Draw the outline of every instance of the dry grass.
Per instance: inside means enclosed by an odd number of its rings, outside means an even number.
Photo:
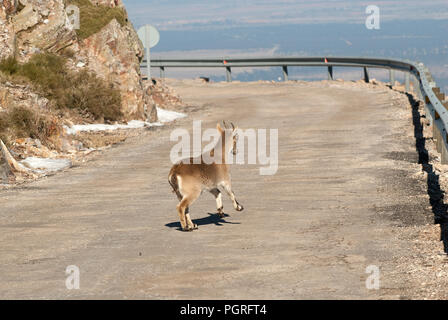
[[[15,106],[4,112],[0,112],[0,137],[7,145],[11,145],[14,140],[18,138],[25,138],[30,137],[36,139],[40,139],[43,143],[47,142],[48,138],[56,134],[60,131],[60,127],[53,118],[47,115],[43,115],[38,113],[34,110],[27,107],[19,106]]]
[[[96,6],[92,4],[89,0],[67,0],[67,5],[76,5],[80,10],[80,29],[76,30],[78,37],[82,39],[85,39],[94,34],[98,32],[105,26],[110,23],[111,19],[116,19],[121,26],[126,25],[128,21],[126,12],[121,8],[111,8],[107,6],[100,5]]]

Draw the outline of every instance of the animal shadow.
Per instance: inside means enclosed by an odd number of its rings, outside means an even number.
[[[192,221],[199,226],[204,225],[209,225],[213,224],[217,226],[223,226],[223,224],[241,224],[238,222],[230,222],[225,220],[225,217],[229,217],[229,215],[225,213],[223,218],[222,218],[216,213],[208,213],[208,216],[206,217],[201,218],[197,219],[193,219]],[[173,228],[177,228],[178,231],[182,231],[181,227],[180,222],[176,221],[177,222],[172,222],[165,225],[166,227]]]

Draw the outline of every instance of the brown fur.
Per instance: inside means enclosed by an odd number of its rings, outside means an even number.
[[[179,203],[177,207],[182,230],[187,231],[191,231],[197,229],[197,225],[192,223],[189,213],[189,206],[197,199],[204,189],[210,191],[216,198],[218,214],[222,217],[224,216],[221,193],[217,187],[223,187],[232,200],[236,211],[242,211],[243,207],[237,202],[231,188],[230,167],[225,161],[225,155],[231,151],[236,155],[236,128],[232,125],[231,129],[227,127],[224,121],[224,130],[218,122],[217,128],[221,135],[222,147],[221,153],[222,159],[222,164],[214,163],[208,164],[203,161],[203,155],[200,156],[200,161],[197,161],[193,158],[189,158],[189,161],[182,161],[174,165],[171,169],[168,178],[169,183],[178,197]],[[229,145],[225,140],[226,133],[232,135],[233,143]],[[211,154],[214,154],[212,149]]]

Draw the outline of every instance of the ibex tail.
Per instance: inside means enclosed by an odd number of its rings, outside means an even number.
[[[172,171],[171,169],[169,176],[168,177],[168,181],[172,188],[174,193],[176,193],[177,197],[180,199],[182,199],[182,195],[180,194],[178,182],[177,176],[173,169]]]

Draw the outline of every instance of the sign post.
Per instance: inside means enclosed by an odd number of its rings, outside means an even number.
[[[151,80],[150,63],[150,48],[151,48],[157,45],[160,39],[160,35],[157,29],[151,25],[145,25],[140,28],[139,29],[137,33],[144,46],[146,50],[147,72],[148,81],[150,78]]]
[[[150,62],[150,48],[148,45],[146,48],[147,65],[147,77],[149,81],[151,79]],[[146,35],[144,36],[149,38],[149,35],[148,34],[144,34]],[[149,39],[148,40],[149,42]]]

